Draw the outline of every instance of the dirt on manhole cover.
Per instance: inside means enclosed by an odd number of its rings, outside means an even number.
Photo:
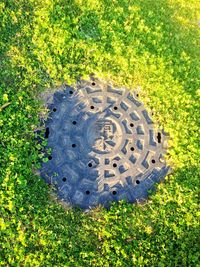
[[[129,202],[139,201],[146,198],[149,190],[153,188],[154,184],[163,179],[167,173],[169,168],[163,159],[163,155],[165,152],[163,145],[167,138],[163,132],[155,132],[152,120],[143,105],[138,99],[138,95],[125,88],[115,88],[110,85],[96,79],[91,80],[79,82],[74,88],[65,85],[64,90],[55,92],[53,96],[53,102],[49,105],[50,113],[45,125],[46,127],[45,137],[48,141],[47,148],[51,148],[52,153],[49,156],[47,162],[43,163],[40,172],[42,177],[49,183],[55,185],[56,190],[59,198],[64,201],[74,206],[79,206],[83,208],[95,207],[100,204],[108,207],[112,201],[117,201],[123,199]]]

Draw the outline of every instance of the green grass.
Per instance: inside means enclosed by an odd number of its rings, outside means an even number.
[[[200,27],[198,23],[200,4],[197,0],[134,0],[67,0],[7,0],[0,3],[0,182],[1,239],[0,266],[105,266],[200,266],[198,246],[199,226],[198,221],[200,213],[198,209],[199,179],[199,119],[200,75],[199,64],[200,60],[199,37]],[[99,208],[87,214],[75,209],[65,209],[51,198],[46,184],[34,174],[34,169],[38,167],[41,156],[41,147],[37,145],[34,134],[39,124],[39,114],[44,110],[36,96],[47,89],[66,83],[70,84],[80,77],[86,77],[92,72],[98,77],[110,80],[117,85],[124,85],[128,87],[141,86],[140,98],[154,114],[154,120],[169,133],[171,138],[167,158],[175,172],[167,177],[165,183],[158,185],[156,193],[152,193],[148,201],[141,205],[121,203],[113,205],[109,211]]]

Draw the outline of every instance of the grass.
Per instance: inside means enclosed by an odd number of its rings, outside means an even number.
[[[121,0],[43,0],[8,0],[0,3],[0,177],[1,236],[0,265],[5,266],[119,266],[200,266],[198,246],[199,226],[198,196],[199,192],[199,117],[200,77],[199,62],[200,58],[199,39],[199,20],[200,2],[192,0],[142,0],[129,1]],[[51,199],[47,185],[32,171],[38,167],[41,156],[41,148],[35,140],[35,132],[39,125],[39,115],[44,109],[36,96],[48,89],[65,83],[71,84],[79,77],[87,78],[91,72],[98,77],[111,80],[117,85],[132,87],[140,85],[141,89],[140,94],[141,99],[154,114],[154,120],[170,134],[171,139],[167,157],[168,162],[174,169],[173,174],[167,177],[165,183],[158,185],[156,193],[152,193],[147,202],[141,205],[122,203],[113,205],[109,211],[99,207],[87,214],[77,209],[66,209]]]

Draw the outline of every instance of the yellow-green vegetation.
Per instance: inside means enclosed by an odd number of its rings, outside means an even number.
[[[200,105],[200,72],[199,68],[200,56],[199,42],[200,18],[200,2],[194,0],[55,0],[8,0],[0,2],[0,182],[1,239],[0,266],[70,266],[74,267],[91,266],[168,266],[200,266],[198,241],[199,231],[198,218],[199,168],[198,163],[200,156],[198,134],[199,129],[198,125]],[[158,185],[156,193],[152,193],[148,201],[140,205],[122,203],[113,205],[110,210],[99,208],[87,214],[77,209],[64,209],[50,197],[48,186],[33,171],[39,164],[41,156],[41,145],[37,144],[35,133],[39,124],[39,113],[42,107],[36,96],[47,88],[58,86],[64,83],[73,83],[78,77],[86,77],[91,73],[112,81],[117,85],[124,85],[128,87],[141,86],[140,98],[154,113],[153,117],[170,135],[171,139],[167,157],[174,170],[173,174],[167,177],[165,183]]]

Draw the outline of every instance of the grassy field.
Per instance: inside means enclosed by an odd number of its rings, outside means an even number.
[[[0,2],[0,208],[1,215],[0,219],[1,233],[0,266],[70,266],[74,267],[91,266],[159,266],[200,266],[199,256],[199,202],[199,138],[198,140],[200,109],[200,51],[199,47],[200,17],[200,2],[195,0],[65,0],[8,0]],[[41,156],[41,146],[35,141],[35,132],[39,125],[39,114],[44,111],[42,105],[37,96],[48,88],[59,86],[65,82],[70,84],[80,77],[87,78],[91,73],[112,81],[117,85],[124,85],[128,87],[141,86],[140,97],[148,109],[153,111],[154,120],[170,134],[169,150],[167,156],[168,163],[173,167],[173,173],[167,177],[165,183],[158,185],[156,193],[152,193],[147,202],[139,205],[122,203],[113,205],[109,211],[99,207],[87,214],[77,209],[65,209],[50,197],[48,186],[38,176],[34,175],[34,169],[38,168]]]

